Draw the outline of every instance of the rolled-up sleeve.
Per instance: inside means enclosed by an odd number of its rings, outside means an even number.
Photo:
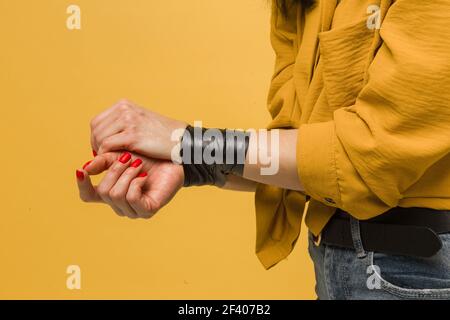
[[[427,2],[416,0],[397,0],[391,7],[383,22],[380,34],[383,41],[368,70],[368,79],[353,105],[340,108],[336,110],[332,121],[300,125],[297,149],[298,172],[307,192],[311,197],[328,205],[338,207],[360,218],[375,216],[397,205],[407,190],[419,180],[430,167],[448,154],[450,150],[450,36],[450,2],[445,0]]]

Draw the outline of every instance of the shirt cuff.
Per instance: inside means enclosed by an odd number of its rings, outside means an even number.
[[[297,162],[298,174],[307,194],[312,198],[329,206],[336,207],[341,207],[341,198],[339,190],[335,156],[335,141],[336,137],[334,121],[315,123],[301,125],[299,129],[297,144]]]

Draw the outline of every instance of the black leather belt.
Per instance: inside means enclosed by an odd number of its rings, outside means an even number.
[[[425,208],[406,208],[396,207],[375,218],[364,221],[360,221],[360,231],[364,249],[370,251],[385,253],[418,257],[430,257],[435,255],[442,247],[442,242],[438,234],[450,233],[450,210],[443,211]],[[321,236],[321,243],[346,248],[354,248],[351,232],[350,221],[350,215],[339,209],[323,230]]]

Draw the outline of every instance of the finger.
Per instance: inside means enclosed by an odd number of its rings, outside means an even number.
[[[99,154],[115,151],[122,150],[127,150],[134,151],[131,145],[132,140],[128,134],[122,132],[114,135],[110,136],[102,141],[102,143],[99,147]]]
[[[116,103],[111,107],[108,108],[96,116],[91,120],[91,129],[93,129],[106,119],[111,116],[112,116],[117,113],[122,109],[128,108],[131,104],[132,103],[125,99],[122,99]]]
[[[95,158],[84,165],[83,168],[89,175],[97,175],[109,169],[117,159],[119,154],[115,153],[103,153],[105,154],[97,155]]]
[[[126,214],[114,204],[110,197],[110,191],[116,182],[129,165],[131,158],[131,153],[125,152],[110,166],[107,172],[100,183],[97,187],[97,191],[102,200],[111,206],[115,210],[113,211],[119,212],[123,215]]]
[[[89,174],[90,173],[84,169],[91,167],[91,163],[95,162],[95,157],[94,160],[88,162],[84,165],[83,170],[77,170],[76,174],[79,188],[80,192],[80,197],[83,201],[88,202],[94,202],[105,203],[111,206],[114,211],[120,216],[124,216],[120,209],[116,207],[110,203],[104,201],[99,194],[97,190],[97,187],[93,186]]]
[[[127,201],[129,204],[135,211],[140,218],[148,219],[152,217],[155,213],[159,207],[158,204],[153,201],[152,198],[147,196],[143,194],[143,189],[147,179],[147,173],[145,172],[138,175],[138,177],[132,180],[126,196]]]
[[[93,186],[89,176],[86,171],[82,170],[77,170],[76,173],[78,187],[81,200],[85,202],[96,203],[105,203],[98,193],[95,186]],[[117,207],[111,206],[114,211],[120,216],[125,216]]]
[[[116,114],[120,111],[120,108],[128,108],[129,102],[124,99],[102,112],[91,120],[90,125],[91,133],[90,137],[90,141],[91,145],[94,150],[98,150],[99,148],[98,142],[96,140],[93,134],[94,131],[96,131],[97,127],[106,120],[110,117],[114,117],[118,118]]]
[[[119,116],[115,115],[109,117],[103,121],[91,131],[91,138],[96,146],[100,147],[103,141],[107,138],[123,131],[124,129],[124,123],[121,121],[117,121]]]
[[[92,133],[90,136],[90,141],[91,147],[93,151],[94,155],[94,158],[97,154],[98,146],[95,141],[95,138],[94,140]]]
[[[85,202],[103,202],[92,183],[89,176],[86,171],[82,170],[77,170],[76,173],[77,183],[79,191],[80,199]]]
[[[90,175],[97,175],[109,169],[112,165],[118,158],[119,154],[118,152],[108,152],[97,156],[92,160],[85,164],[83,168]],[[152,169],[153,165],[155,164],[155,160],[152,160],[147,158],[143,164],[143,170],[147,171]],[[131,153],[133,158],[136,157],[136,154]]]
[[[137,218],[138,216],[134,209],[130,206],[126,199],[126,197],[131,181],[136,178],[139,173],[142,166],[142,159],[136,159],[130,166],[129,168],[125,170],[116,183],[110,191],[110,197],[114,204],[124,213],[129,217],[133,219]]]

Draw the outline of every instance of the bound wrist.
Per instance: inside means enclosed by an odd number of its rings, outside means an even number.
[[[184,132],[180,145],[180,155],[185,175],[184,187],[207,185],[215,185],[221,187],[226,183],[227,175],[234,174],[238,176],[242,176],[249,143],[250,134],[243,131],[224,129],[211,129],[188,126]]]

